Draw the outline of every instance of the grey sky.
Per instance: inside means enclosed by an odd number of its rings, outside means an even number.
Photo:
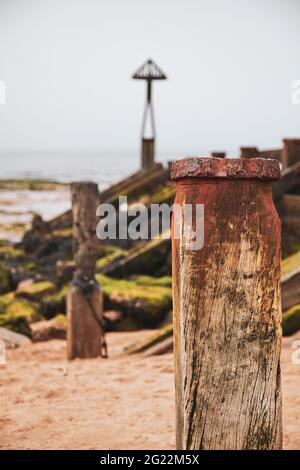
[[[291,82],[300,78],[300,2],[295,0],[37,0],[0,0],[0,78],[7,83],[7,105],[0,105],[0,150],[136,150],[139,145],[139,135],[145,95],[144,83],[130,80],[130,76],[146,58],[152,57],[169,77],[169,81],[154,83],[154,103],[159,150],[165,152],[196,153],[214,150],[236,150],[239,145],[278,146],[283,136],[300,136],[300,105],[291,105]]]

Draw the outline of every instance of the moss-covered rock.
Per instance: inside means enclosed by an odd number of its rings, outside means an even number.
[[[51,318],[55,315],[59,313],[66,313],[66,299],[69,286],[65,285],[57,292],[50,295],[45,296],[42,300],[42,312],[46,318]]]
[[[157,278],[151,276],[143,275],[136,275],[129,278],[134,281],[139,285],[157,286],[172,287],[172,278],[169,276],[165,276]]]
[[[20,283],[27,279],[35,279],[39,277],[39,272],[37,264],[31,260],[26,258],[21,262],[17,264],[10,265],[10,290],[15,290]]]
[[[18,248],[14,245],[4,240],[0,240],[0,259],[1,261],[10,262],[14,260],[20,261],[24,258],[25,254],[23,250]]]
[[[300,251],[286,258],[282,261],[281,271],[283,276],[291,272],[300,267]]]
[[[40,314],[39,306],[37,303],[23,299],[17,299],[12,291],[10,293],[0,296],[0,326],[4,327],[25,335],[30,336],[30,331],[29,324],[40,319],[41,315]]]
[[[127,251],[119,247],[106,244],[102,244],[99,248],[99,258],[97,259],[96,266],[96,272],[100,272],[105,268],[115,262],[124,259],[127,255]]]
[[[283,330],[283,334],[284,336],[288,336],[293,334],[299,330],[300,330],[300,304],[292,307],[283,314],[282,325]]]
[[[156,327],[163,319],[167,312],[171,309],[172,301],[172,289],[163,285],[158,285],[142,283],[140,284],[134,280],[114,279],[99,273],[96,277],[101,286],[104,296],[105,310],[118,310],[122,312],[124,319],[119,325],[119,329],[134,329],[142,327]]]
[[[2,294],[8,292],[10,288],[10,284],[9,271],[4,267],[0,265],[0,294]]]
[[[16,292],[16,296],[24,298],[31,300],[36,300],[36,301],[40,300],[44,297],[54,292],[55,290],[55,284],[49,281],[33,282],[29,280],[21,283],[18,287]]]
[[[164,238],[154,239],[145,244],[132,249],[125,256],[107,264],[102,270],[103,274],[115,277],[127,277],[136,274],[143,274],[160,277],[171,274],[171,242],[169,238],[169,231],[164,234]]]
[[[32,340],[36,342],[41,341],[47,341],[53,339],[65,339],[66,337],[67,324],[67,320],[65,315],[60,314],[49,320],[44,320],[34,323],[30,325],[31,330],[31,334]]]

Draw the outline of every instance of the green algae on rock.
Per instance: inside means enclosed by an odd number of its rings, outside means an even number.
[[[172,301],[172,291],[170,287],[147,284],[140,284],[134,280],[117,279],[111,278],[102,274],[97,274],[96,278],[99,283],[104,294],[104,298],[105,310],[117,310],[122,312],[124,318],[119,325],[119,329],[135,329],[143,327],[155,327],[163,320],[167,313],[171,309]]]
[[[299,304],[290,308],[290,309],[283,313],[282,321],[283,335],[285,336],[289,336],[300,330],[300,304]]]
[[[283,276],[293,271],[298,268],[299,268],[300,264],[300,251],[286,258],[282,261],[281,270],[282,276]]]
[[[9,276],[9,270],[2,266],[0,266],[0,294],[2,294],[8,292],[10,287]]]
[[[169,231],[166,231],[163,238],[153,239],[142,245],[136,247],[128,251],[127,255],[107,264],[107,265],[101,269],[104,274],[115,277],[127,277],[136,274],[144,274],[154,276],[163,276],[171,274],[171,243],[169,237]]]
[[[53,293],[55,290],[55,286],[53,282],[48,281],[32,282],[30,280],[22,282],[18,287],[16,292],[16,296],[32,300],[39,300],[45,296],[45,295]]]
[[[17,299],[12,291],[10,293],[0,296],[0,326],[10,329],[16,332],[30,336],[30,331],[29,324],[41,318],[39,307],[37,303],[27,300],[23,299]]]
[[[172,288],[172,278],[169,276],[163,276],[158,278],[146,275],[135,275],[130,277],[130,279],[134,281],[139,285],[158,286],[168,287]]]
[[[50,318],[59,313],[66,313],[66,299],[68,291],[69,286],[65,285],[58,291],[50,295],[46,295],[42,300],[42,311],[46,318]]]
[[[25,254],[23,250],[15,246],[11,243],[5,240],[0,240],[0,260],[3,261],[9,262],[14,260],[21,261]]]
[[[97,272],[100,272],[106,267],[117,261],[123,260],[127,255],[127,251],[119,247],[111,245],[101,245],[101,248],[99,248],[99,257],[96,262],[96,268]]]

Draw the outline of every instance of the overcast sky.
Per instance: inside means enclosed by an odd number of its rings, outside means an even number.
[[[194,153],[215,150],[235,150],[241,145],[256,145],[262,147],[277,147],[284,136],[300,136],[300,105],[291,105],[291,83],[300,77],[300,0],[52,0],[0,0],[0,78],[7,83],[7,104],[0,106],[0,150],[136,150],[138,146],[145,92],[145,82],[130,80],[131,75],[146,58],[152,57],[169,77],[167,81],[154,83],[154,102],[158,148],[164,152]]]

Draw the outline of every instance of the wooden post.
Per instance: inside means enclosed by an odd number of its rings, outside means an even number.
[[[295,164],[300,162],[300,139],[294,138],[284,138],[283,141],[284,146],[282,150],[282,160],[283,168],[287,168]]]
[[[240,147],[240,157],[243,158],[250,158],[257,157],[259,156],[259,152],[257,148],[258,147]]]
[[[146,138],[142,137],[142,138],[141,161],[142,159],[141,166],[143,168],[150,168],[154,163],[154,138]]]
[[[211,157],[216,158],[226,158],[226,152],[218,152],[214,151],[212,152],[211,153]]]
[[[281,392],[280,363],[281,334],[280,275],[280,222],[272,200],[271,182],[280,177],[279,163],[275,160],[256,158],[234,159],[190,158],[173,163],[171,176],[177,183],[175,203],[182,208],[189,204],[194,208],[199,204],[204,204],[204,247],[196,251],[187,250],[181,239],[175,239],[175,225],[179,220],[173,220],[173,280],[177,439],[177,449],[216,449],[280,449],[282,445]]]
[[[91,182],[71,183],[72,208],[73,222],[73,246],[76,268],[73,283],[68,293],[67,302],[67,315],[68,319],[67,342],[67,353],[68,359],[73,359],[77,357],[84,358],[91,358],[99,356],[101,351],[101,341],[103,337],[103,332],[93,314],[90,304],[91,303],[96,314],[101,319],[103,312],[103,303],[101,291],[94,278],[97,253],[96,220],[96,209],[99,202],[99,197],[97,185]],[[89,289],[89,301],[87,298],[82,287]]]

